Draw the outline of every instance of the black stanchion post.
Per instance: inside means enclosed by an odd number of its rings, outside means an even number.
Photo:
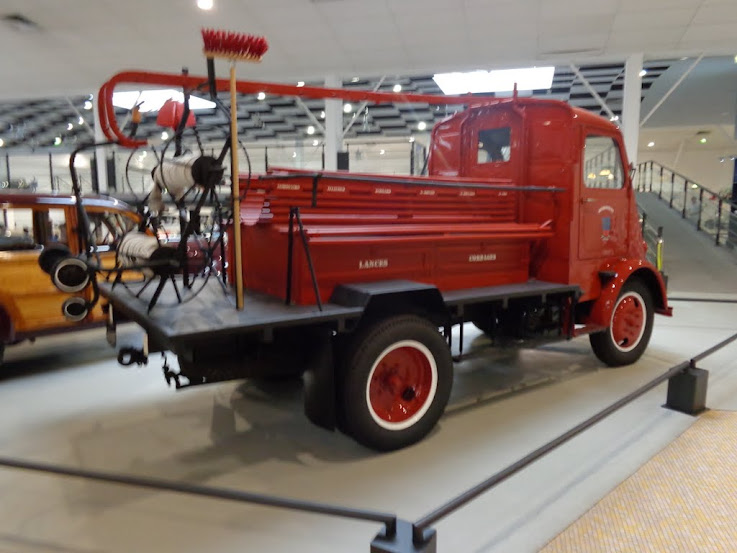
[[[396,533],[387,535],[386,529],[378,534],[371,543],[370,553],[437,553],[437,535],[435,530],[431,528],[421,532],[422,539],[417,539],[414,535],[416,530],[414,526],[411,522],[401,519],[397,519]]]
[[[668,384],[666,406],[670,409],[692,415],[698,414],[704,411],[706,407],[706,398],[708,379],[708,370],[700,369],[692,365],[684,371],[670,378]]]

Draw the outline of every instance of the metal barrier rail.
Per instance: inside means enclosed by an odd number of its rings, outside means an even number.
[[[737,332],[731,336],[692,358],[672,367],[665,372],[561,435],[535,450],[523,458],[459,495],[412,524],[412,548],[397,548],[371,549],[372,553],[436,553],[436,537],[432,525],[456,511],[474,499],[512,476],[546,454],[552,451],[592,426],[667,380],[677,378],[690,370],[696,370],[695,363],[719,350],[737,339]],[[669,390],[667,406],[674,409],[681,410],[670,404],[671,395]],[[684,386],[684,382],[679,382],[678,386]],[[705,386],[700,390],[705,394]]]
[[[522,470],[537,460],[667,380],[669,384],[667,407],[692,414],[696,413],[671,403],[671,388],[675,389],[676,402],[682,402],[685,396],[695,396],[706,393],[706,371],[695,367],[697,362],[711,355],[737,339],[736,333],[688,360],[674,366],[634,391],[502,470],[447,502],[413,523],[399,518],[393,514],[260,494],[236,490],[143,477],[117,474],[4,457],[0,457],[0,467],[19,469],[104,482],[234,501],[337,517],[384,523],[384,528],[371,543],[371,553],[437,553],[437,537],[432,525],[463,507],[474,499]],[[721,300],[705,298],[678,298],[678,301],[704,301],[733,303],[737,300]]]
[[[397,517],[392,514],[287,498],[283,498],[248,492],[152,478],[117,474],[17,459],[0,456],[0,466],[85,479],[101,482],[126,485],[163,491],[173,492],[261,505],[265,506],[295,510],[331,516],[383,523],[385,527],[384,531],[389,535],[395,535],[396,529]]]

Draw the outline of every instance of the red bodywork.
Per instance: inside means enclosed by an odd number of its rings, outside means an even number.
[[[290,208],[299,208],[321,298],[325,302],[338,284],[396,279],[413,280],[433,284],[443,291],[521,282],[531,279],[578,285],[583,291],[578,303],[588,303],[576,322],[588,325],[584,332],[609,326],[612,306],[624,281],[636,272],[651,288],[658,313],[670,314],[662,277],[646,259],[627,158],[619,128],[605,119],[557,101],[528,98],[486,98],[393,94],[239,81],[237,91],[377,102],[428,102],[436,104],[466,104],[467,109],[436,125],[432,132],[427,177],[390,177],[326,171],[275,170],[248,183],[241,177],[241,192],[248,191],[240,213],[243,232],[244,279],[246,287],[303,304],[317,303],[312,280],[296,219],[293,219],[291,281],[288,286]],[[103,86],[99,94],[103,129],[109,137],[134,146],[137,142],[123,136],[115,123],[111,97],[115,85],[126,81],[193,88],[206,80],[201,77],[122,72]],[[617,154],[621,186],[616,188],[587,186],[584,163],[586,139],[591,136],[608,138]],[[505,159],[480,160],[482,130],[506,129]],[[227,81],[217,81],[218,89],[227,89]]]

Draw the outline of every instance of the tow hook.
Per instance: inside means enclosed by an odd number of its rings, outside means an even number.
[[[118,353],[117,359],[119,364],[125,366],[130,366],[134,364],[140,365],[147,365],[148,361],[148,357],[141,348],[129,347],[121,347]]]

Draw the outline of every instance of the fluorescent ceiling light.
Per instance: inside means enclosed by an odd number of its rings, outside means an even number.
[[[113,95],[113,105],[120,108],[128,109],[132,109],[135,104],[140,104],[140,112],[154,112],[159,110],[167,100],[172,99],[179,102],[183,102],[184,98],[182,92],[174,89],[161,89],[155,90],[115,92]],[[190,95],[190,109],[195,110],[213,109],[216,107],[214,102]]]
[[[433,78],[436,83],[445,94],[458,94],[512,91],[516,82],[517,90],[530,90],[547,89],[551,88],[555,67],[536,67],[530,68],[485,71],[481,70],[463,73],[461,72],[434,74]]]

